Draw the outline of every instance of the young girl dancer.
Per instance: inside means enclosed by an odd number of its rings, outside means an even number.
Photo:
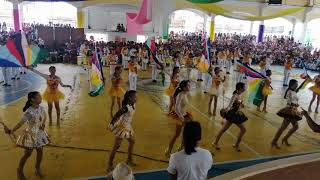
[[[43,107],[40,106],[42,100],[41,96],[39,92],[29,92],[28,95],[28,99],[23,109],[24,114],[20,122],[11,130],[7,130],[7,134],[12,134],[27,122],[28,126],[24,131],[19,137],[16,142],[17,146],[21,147],[25,149],[25,153],[20,160],[19,165],[17,170],[18,180],[26,180],[23,170],[26,162],[31,155],[35,148],[37,152],[35,170],[35,174],[41,178],[43,177],[43,175],[40,168],[43,156],[43,147],[49,143],[49,139],[47,134],[44,129],[46,120],[46,113]]]
[[[277,142],[281,135],[291,122],[293,128],[289,130],[287,134],[282,140],[282,144],[284,144],[288,146],[291,146],[288,142],[289,137],[298,129],[298,121],[302,119],[302,115],[298,110],[299,105],[298,103],[298,99],[297,90],[298,84],[297,80],[291,79],[289,82],[289,86],[286,92],[284,97],[287,101],[287,106],[279,111],[277,115],[283,118],[285,118],[284,119],[281,126],[276,133],[272,141],[271,146],[280,149],[280,148],[277,143]]]
[[[125,94],[125,92],[121,87],[122,79],[121,75],[122,71],[122,68],[119,66],[118,65],[115,69],[115,71],[111,79],[112,85],[109,91],[109,95],[111,96],[112,103],[111,101],[111,111],[110,109],[111,119],[113,116],[113,108],[115,104],[115,100],[117,100],[118,107],[120,110],[121,106],[120,101],[121,97]]]
[[[242,105],[242,100],[241,95],[245,90],[245,84],[239,81],[236,85],[236,89],[233,93],[231,100],[227,109],[221,111],[221,116],[226,120],[223,125],[222,129],[219,132],[213,144],[217,150],[221,150],[218,144],[221,137],[230,127],[233,123],[239,127],[240,131],[236,143],[232,146],[234,147],[236,151],[240,152],[242,151],[238,148],[242,138],[246,131],[246,129],[243,124],[244,122],[248,120],[248,119],[242,111],[240,111],[240,107],[244,105]]]
[[[132,156],[134,145],[135,142],[133,129],[131,125],[132,119],[135,112],[135,105],[137,101],[137,96],[136,91],[130,90],[125,93],[121,108],[115,115],[112,119],[109,125],[109,129],[115,136],[115,142],[108,161],[108,166],[107,171],[110,172],[113,168],[113,160],[117,151],[120,147],[121,143],[123,139],[127,139],[129,143],[127,164],[132,167],[137,165],[133,162]]]
[[[34,69],[31,69],[33,72],[39,75],[45,79],[46,79],[47,83],[47,87],[43,95],[43,99],[48,103],[48,109],[49,121],[49,125],[52,125],[52,115],[53,103],[55,106],[57,117],[57,125],[60,126],[60,108],[59,101],[64,99],[65,96],[58,88],[59,85],[63,87],[66,87],[72,89],[72,86],[63,84],[60,77],[56,76],[56,69],[54,66],[50,66],[49,69],[50,75],[47,75],[40,72]]]
[[[174,135],[170,141],[169,146],[166,150],[164,155],[168,158],[169,158],[175,142],[178,137],[180,136],[181,132],[182,129],[185,123],[192,120],[192,118],[191,114],[187,110],[187,104],[188,100],[187,96],[189,91],[189,81],[187,80],[183,80],[179,85],[174,94],[175,108],[174,113],[171,115],[174,120],[176,120],[176,130]],[[183,142],[179,148],[179,150],[183,148]]]
[[[129,82],[130,90],[132,90],[136,91],[137,86],[138,70],[139,68],[140,70],[140,66],[139,66],[137,61],[135,57],[133,56],[131,56],[131,60],[130,60],[128,65],[129,71]]]
[[[314,80],[314,86],[310,87],[309,89],[313,92],[313,96],[311,101],[310,102],[308,110],[308,112],[312,112],[311,107],[316,97],[317,97],[317,103],[315,111],[315,113],[318,113],[318,109],[320,101],[320,75],[316,75],[318,76],[315,76],[313,82]]]
[[[210,94],[209,107],[208,105],[209,109],[208,108],[209,115],[216,115],[216,111],[218,99],[219,95],[220,97],[223,92],[224,94],[223,84],[222,84],[225,80],[225,78],[222,78],[220,75],[220,69],[219,67],[215,67],[214,69],[214,73],[212,79],[212,85]],[[214,107],[213,112],[212,114],[211,108],[212,102],[214,99]]]
[[[264,84],[262,90],[263,99],[261,103],[257,106],[257,111],[261,111],[260,109],[262,102],[264,103],[263,112],[267,113],[267,110],[266,110],[268,95],[270,95],[272,92],[271,81],[271,77],[272,73],[271,70],[267,70],[265,71],[266,73],[266,77],[267,77],[264,82]]]
[[[179,67],[174,67],[172,72],[170,84],[169,88],[167,89],[165,93],[170,97],[169,109],[169,113],[167,114],[171,114],[174,110],[173,107],[174,109],[174,94],[176,89],[180,82],[179,73],[180,72]]]
[[[115,50],[112,49],[108,55],[107,56],[107,60],[110,67],[110,77],[111,79],[114,73],[115,69],[115,68],[117,65],[118,58],[116,54],[115,55]]]

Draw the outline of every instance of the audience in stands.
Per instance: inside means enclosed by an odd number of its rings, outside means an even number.
[[[116,30],[118,32],[126,32],[126,30],[123,24],[118,24]]]
[[[186,123],[184,128],[183,135],[184,150],[178,152],[171,155],[169,162],[169,166],[167,169],[171,176],[171,179],[180,180],[207,180],[208,172],[212,166],[213,162],[212,156],[210,151],[203,149],[199,147],[199,142],[201,139],[201,127],[199,122],[191,121]]]
[[[283,36],[279,37],[273,36],[265,36],[263,43],[257,43],[256,36],[252,35],[229,34],[217,33],[215,39],[211,44],[212,58],[214,62],[219,51],[225,50],[234,51],[236,48],[240,50],[242,55],[249,53],[252,57],[252,64],[257,64],[261,56],[267,56],[272,62],[274,64],[282,65],[286,56],[289,55],[293,57],[295,66],[299,68],[305,67],[312,70],[320,70],[320,49],[314,49],[309,45],[305,45],[300,42],[296,42],[292,37]],[[195,56],[201,54],[203,49],[202,32],[196,33],[189,33],[185,32],[175,33],[171,32],[169,36],[168,42],[164,43],[160,42],[156,45],[158,50],[162,50],[169,56],[173,56],[176,52],[180,52],[180,55],[183,56],[190,51]],[[30,43],[37,44],[41,47],[46,47],[43,39],[38,36],[38,27],[59,27],[74,28],[69,24],[55,24],[51,22],[47,25],[36,23],[23,23],[22,26],[23,31],[25,32]],[[138,52],[143,47],[143,43],[127,42],[97,42],[97,47],[101,49],[101,53],[106,55],[110,52],[110,48],[115,49],[120,61],[121,61],[121,49],[126,47],[131,50]],[[58,54],[70,55],[74,56],[80,52],[75,52],[78,47],[78,50],[81,44],[77,44],[74,42],[70,42],[69,45],[62,46],[57,48]],[[14,34],[13,29],[7,27],[7,25],[4,21],[0,26],[0,45],[4,45],[9,37]],[[123,24],[118,24],[116,31],[121,32],[127,32]],[[88,41],[89,49],[94,50],[94,41]],[[50,52],[54,52],[54,50],[49,50]],[[61,60],[61,61],[68,62],[68,61]]]

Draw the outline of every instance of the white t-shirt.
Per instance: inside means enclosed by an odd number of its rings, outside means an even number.
[[[191,155],[187,155],[183,149],[182,151],[172,154],[169,161],[169,166],[166,170],[171,174],[177,174],[178,177],[177,180],[205,180],[207,179],[207,175],[209,170],[212,166],[213,161],[211,153],[207,150],[198,147],[196,150],[197,152],[192,153]]]

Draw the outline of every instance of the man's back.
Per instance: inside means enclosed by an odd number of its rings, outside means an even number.
[[[207,175],[208,171],[211,167],[213,162],[211,153],[207,150],[200,148],[196,148],[196,152],[192,153],[191,155],[187,155],[183,150],[172,155],[170,159],[169,166],[167,170],[170,174],[177,174],[178,180],[203,180],[207,179]]]

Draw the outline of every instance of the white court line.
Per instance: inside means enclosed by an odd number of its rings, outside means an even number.
[[[252,148],[247,144],[243,141],[240,143],[242,144],[248,149],[253,152],[256,156],[260,157],[264,157],[262,155]],[[209,120],[210,120],[209,116],[208,116],[195,107],[190,103],[187,105],[191,105],[189,106],[191,107],[203,116]],[[228,130],[228,131],[225,132],[230,135],[230,136],[236,140],[238,138]],[[221,128],[222,127],[219,123],[215,122],[214,123],[215,125]]]

